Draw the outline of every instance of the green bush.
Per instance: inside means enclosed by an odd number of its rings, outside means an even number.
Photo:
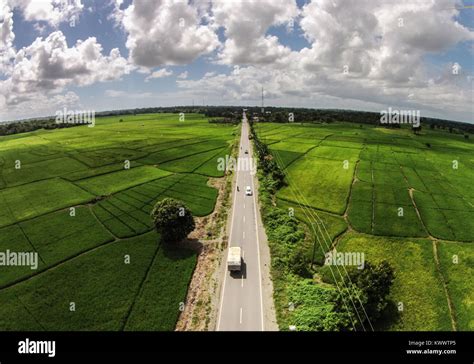
[[[334,310],[334,303],[336,295],[336,291],[333,287],[314,284],[312,280],[308,279],[301,279],[293,277],[289,279],[290,283],[289,288],[288,297],[293,308],[290,312],[288,319],[288,324],[296,326],[297,331],[338,331],[346,327],[348,323],[345,316],[341,315]]]

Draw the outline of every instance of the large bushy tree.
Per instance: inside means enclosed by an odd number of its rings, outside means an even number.
[[[184,239],[188,234],[194,230],[195,226],[193,215],[189,209],[180,201],[170,198],[166,198],[156,203],[152,211],[151,215],[155,229],[161,235],[162,239],[165,243],[177,243]]]
[[[339,283],[339,287],[342,287],[336,300],[336,310],[342,314],[347,315],[349,320],[359,328],[363,325],[367,324],[367,318],[372,323],[376,322],[381,316],[389,302],[388,298],[392,284],[395,278],[394,271],[390,264],[384,260],[377,264],[366,262],[363,270],[354,269],[348,270],[350,281],[346,277],[343,284]]]

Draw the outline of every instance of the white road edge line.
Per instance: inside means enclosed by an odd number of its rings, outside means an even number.
[[[227,269],[224,269],[224,280],[222,288],[221,300],[219,309],[219,313],[216,331],[219,331],[220,327],[222,311],[225,291],[227,274]],[[228,247],[230,246],[230,240],[232,236],[234,217],[236,202],[237,193],[232,189],[232,190],[234,194],[233,206],[232,210],[231,225],[229,234]],[[235,179],[236,185],[238,181],[238,172],[237,170]],[[242,133],[241,136],[239,143],[241,146],[242,142]],[[238,152],[238,155],[240,155],[240,152]],[[228,248],[225,250],[228,251]],[[225,255],[224,258],[226,257]]]
[[[256,195],[254,185],[254,176],[251,175],[251,178],[252,188],[254,192],[253,195],[254,205],[255,223],[256,227],[257,249],[258,263],[259,281],[260,295],[261,323],[262,331],[266,331],[264,329],[264,317],[263,306],[262,285],[261,265],[260,254],[259,233],[258,225],[258,221],[257,217],[258,217],[256,208],[257,204],[255,197]]]
[[[240,324],[242,324],[242,316],[243,310],[241,306],[240,311]]]

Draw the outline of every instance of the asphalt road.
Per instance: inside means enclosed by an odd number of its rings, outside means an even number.
[[[217,331],[264,331],[264,325],[262,290],[262,279],[260,257],[259,237],[257,225],[257,216],[260,212],[257,207],[255,191],[255,181],[250,168],[238,168],[236,172],[231,222],[229,246],[240,246],[242,250],[243,260],[242,274],[231,274],[226,268],[221,297],[217,326]],[[249,134],[249,126],[244,112],[243,117],[239,154],[242,161],[241,165],[249,166],[249,159],[252,155],[252,147],[248,138]],[[252,196],[246,196],[245,190],[248,185],[252,188]],[[226,250],[224,260],[228,257]],[[236,191],[238,186],[240,191]],[[248,154],[244,153],[247,149]]]

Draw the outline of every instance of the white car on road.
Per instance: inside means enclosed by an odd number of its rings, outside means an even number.
[[[245,192],[247,196],[251,196],[252,195],[252,191],[250,186],[247,186],[246,188],[246,192]]]

